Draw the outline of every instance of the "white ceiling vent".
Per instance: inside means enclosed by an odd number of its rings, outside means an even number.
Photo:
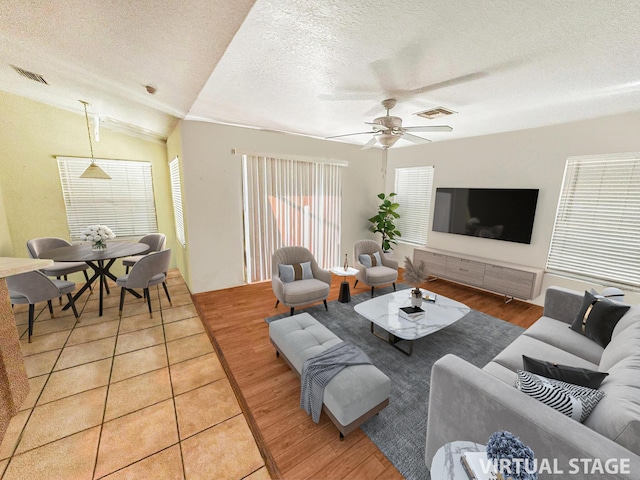
[[[24,77],[42,84],[49,85],[47,81],[44,79],[42,75],[28,71],[14,65],[10,65],[18,74]]]
[[[429,119],[433,119],[454,114],[455,112],[451,110],[447,109],[443,107],[437,107],[435,108],[416,113],[416,115],[425,118]]]

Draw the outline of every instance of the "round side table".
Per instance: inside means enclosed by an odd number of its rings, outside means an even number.
[[[346,277],[355,276],[358,272],[358,270],[352,267],[349,267],[345,270],[344,266],[337,266],[330,269],[330,271],[334,274],[345,278],[343,280],[341,283],[338,301],[342,303],[347,303],[351,300],[349,283]]]
[[[462,464],[460,459],[463,453],[468,452],[477,452],[485,450],[486,446],[478,443],[467,441],[455,441],[446,444],[439,449],[434,456],[431,465],[430,471],[432,479],[445,480],[468,480],[469,478]]]

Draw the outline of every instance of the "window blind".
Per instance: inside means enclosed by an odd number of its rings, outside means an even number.
[[[399,205],[398,212],[400,216],[396,221],[396,225],[401,234],[400,240],[409,244],[423,245],[427,244],[427,235],[430,218],[430,207],[432,194],[434,167],[430,166],[395,168],[395,200]]]
[[[304,246],[310,250],[321,268],[328,268],[340,264],[341,190],[341,167],[337,165],[245,154],[242,158],[243,172],[243,192],[246,266],[248,282],[256,282],[271,279],[271,259],[275,250],[284,246]]]
[[[184,225],[181,188],[180,179],[179,160],[177,156],[169,164],[173,207],[176,232],[176,236],[180,244],[184,247],[186,246],[186,239]]]
[[[588,280],[595,279],[602,282],[640,287],[640,154],[627,154],[608,157],[574,157],[567,160],[547,264],[548,271],[567,274]]]
[[[158,231],[152,179],[151,162],[97,159],[99,166],[112,177],[111,180],[93,179],[84,179],[79,177],[92,161],[86,158],[57,157],[71,241],[79,241],[81,232],[88,226],[98,224],[109,226],[118,238],[133,238]]]

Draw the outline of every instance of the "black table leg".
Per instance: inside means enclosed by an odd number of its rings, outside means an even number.
[[[350,302],[351,298],[350,293],[350,287],[348,281],[347,282],[346,280],[341,282],[339,294],[338,301],[342,303],[346,303]]]

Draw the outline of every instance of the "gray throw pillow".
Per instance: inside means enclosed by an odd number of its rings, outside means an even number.
[[[382,265],[382,264],[379,252],[375,252],[372,254],[361,254],[358,258],[360,263],[366,267],[366,268],[370,268],[374,266],[378,266]]]
[[[606,299],[597,297],[586,290],[581,307],[570,328],[575,331],[584,335],[597,343],[602,347],[606,347],[611,340],[612,333],[615,326],[622,316],[629,310],[630,306],[610,301]]]
[[[306,262],[302,263],[289,265],[283,264],[278,265],[279,271],[279,276],[283,283],[289,283],[298,280],[310,279],[314,278],[313,275],[310,262]]]
[[[515,387],[521,391],[555,409],[567,416],[582,423],[591,413],[598,403],[604,396],[604,392],[586,387],[571,384],[557,380],[544,377],[520,370],[518,370]]]
[[[608,373],[595,371],[587,369],[557,364],[528,357],[523,354],[523,370],[537,375],[562,381],[568,383],[582,386],[594,389],[598,388]]]

